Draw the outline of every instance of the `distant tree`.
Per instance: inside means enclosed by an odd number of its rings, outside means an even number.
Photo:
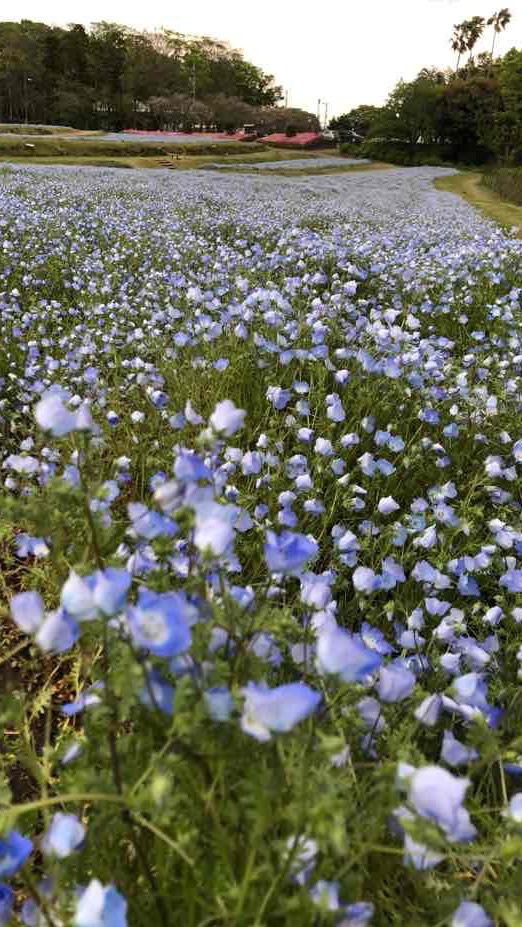
[[[493,60],[496,41],[498,35],[506,29],[512,18],[512,14],[508,8],[503,8],[492,15],[487,21],[487,26],[493,26],[493,37],[491,51],[491,60]]]
[[[255,122],[255,108],[246,103],[238,97],[229,97],[222,93],[214,96],[206,98],[205,103],[210,114],[210,121],[215,128],[220,131],[228,131],[241,128],[244,124]]]
[[[484,17],[479,16],[475,16],[466,22],[467,48],[469,55],[469,60],[473,61],[473,52],[476,45],[483,33],[486,25]]]
[[[439,124],[442,140],[452,147],[454,158],[472,162],[485,160],[491,152],[491,131],[496,115],[504,110],[500,86],[498,80],[481,76],[452,80],[445,89],[438,104]]]
[[[331,120],[329,124],[329,128],[338,132],[343,141],[356,141],[365,139],[368,135],[371,129],[373,124],[381,111],[380,107],[369,105],[361,105]]]
[[[456,74],[458,74],[461,56],[468,50],[467,23],[463,22],[454,26],[451,42],[451,46],[453,50],[457,55],[457,61],[455,71]]]
[[[316,115],[298,108],[288,107],[273,107],[261,109],[258,113],[259,118],[268,131],[279,132],[285,132],[287,127],[290,126],[294,129],[296,133],[312,131],[316,132],[320,131],[320,124]]]
[[[439,83],[438,74],[434,80],[430,72],[422,72],[415,81],[408,83],[401,80],[394,89],[387,102],[373,122],[369,133],[370,137],[396,141],[403,141],[411,145],[421,142],[428,144],[439,141],[441,131],[438,105],[445,91],[445,83]]]
[[[71,24],[65,29],[25,20],[18,23],[0,21],[0,119],[11,122],[36,121],[67,122],[79,127],[118,129],[128,125],[146,128],[168,119],[187,126],[211,123],[212,117],[207,108],[207,99],[222,95],[231,99],[232,121],[242,119],[247,112],[246,107],[274,107],[282,98],[281,88],[276,85],[273,77],[246,60],[241,53],[227,44],[205,36],[197,38],[165,30],[153,33],[136,31],[115,23],[103,22],[93,24],[89,30],[78,24]],[[149,106],[148,100],[156,100],[155,107]],[[244,108],[238,115],[238,100]],[[180,110],[180,98],[185,99]]]

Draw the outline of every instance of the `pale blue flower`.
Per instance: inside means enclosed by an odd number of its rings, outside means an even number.
[[[288,531],[284,531],[279,535],[272,531],[266,531],[265,558],[268,569],[273,573],[281,573],[285,575],[299,575],[309,561],[317,557],[318,549],[317,542],[309,536]]]
[[[245,410],[238,409],[232,401],[227,399],[221,402],[217,403],[211,416],[209,421],[214,431],[227,437],[230,437],[242,428],[246,414]]]
[[[445,730],[441,752],[441,759],[445,761],[448,765],[455,767],[466,765],[479,757],[477,749],[467,747],[456,738],[450,730]]]
[[[472,840],[477,832],[471,823],[467,811],[463,806],[463,802],[470,783],[469,779],[456,777],[441,767],[437,766],[426,766],[415,771],[409,781],[409,800],[419,815],[434,821],[444,830],[450,840]]]
[[[38,424],[43,430],[49,431],[56,437],[61,437],[77,429],[78,414],[68,409],[64,400],[68,398],[67,394],[63,391],[49,390],[40,399],[35,408],[35,417]]]
[[[511,797],[508,807],[503,813],[503,816],[512,822],[517,825],[522,825],[522,793],[518,792]]]
[[[366,646],[360,636],[352,634],[337,626],[327,626],[319,636],[317,646],[317,663],[318,671],[322,674],[338,675],[345,682],[364,682],[380,667],[382,660],[380,654]]]
[[[53,855],[62,860],[81,848],[85,838],[85,827],[78,818],[74,815],[61,812],[57,812],[53,817],[46,833],[42,839],[41,848],[45,855]]]
[[[25,863],[32,851],[33,847],[32,841],[16,831],[11,831],[4,837],[0,837],[0,879],[9,878],[15,875],[18,871]]]
[[[380,578],[369,568],[360,566],[356,568],[352,576],[352,581],[356,591],[369,595],[373,592],[379,590],[381,586]]]
[[[470,902],[466,901],[461,903],[457,910],[454,912],[451,923],[451,927],[493,927],[494,922],[486,913],[481,905],[475,902]]]
[[[10,604],[11,616],[16,625],[23,631],[28,634],[35,633],[44,621],[45,614],[43,601],[39,593],[34,591],[19,593],[12,597]]]
[[[415,686],[416,677],[401,661],[397,661],[386,666],[382,666],[380,670],[378,688],[378,693],[381,700],[385,702],[394,702],[401,701],[410,696]]]
[[[270,689],[267,685],[250,682],[242,691],[245,699],[241,723],[242,730],[261,742],[268,741],[273,732],[288,732],[297,724],[316,710],[321,700],[321,694],[300,681]]]
[[[14,891],[7,885],[3,883],[0,883],[0,927],[7,925],[10,920],[15,897]]]
[[[184,652],[191,646],[191,634],[186,619],[186,602],[179,593],[156,593],[147,589],[140,589],[136,606],[130,606],[127,613],[129,629],[134,642],[137,646],[161,657],[171,657]]]
[[[206,691],[204,695],[205,702],[210,715],[213,720],[221,722],[228,721],[234,708],[234,700],[228,688],[224,687],[215,687]]]
[[[77,902],[73,920],[74,927],[127,927],[127,903],[124,897],[112,885],[104,886],[98,879],[93,879],[81,894]]]

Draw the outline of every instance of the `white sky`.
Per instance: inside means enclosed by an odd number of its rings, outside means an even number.
[[[474,15],[488,16],[506,4],[513,14],[512,23],[496,43],[499,53],[522,42],[522,0],[360,0],[184,0],[147,0],[143,2],[124,0],[16,0],[0,9],[0,19],[16,20],[23,18],[61,25],[71,22],[88,23],[103,20],[149,29],[165,26],[180,32],[203,34],[226,40],[243,51],[247,58],[275,76],[289,94],[289,103],[316,112],[318,98],[329,103],[329,115],[338,114],[362,103],[381,104],[399,78],[412,79],[423,66],[445,67],[455,62],[449,43],[453,24]],[[489,48],[491,39],[489,34],[476,49]]]

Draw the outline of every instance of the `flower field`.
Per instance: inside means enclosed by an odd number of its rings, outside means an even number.
[[[522,698],[522,313],[522,244],[452,195],[435,191],[433,178],[452,171],[430,168],[302,177],[5,167],[0,172],[0,559],[2,638],[0,653],[0,922],[39,927],[178,927],[365,927],[481,927],[522,925]]]

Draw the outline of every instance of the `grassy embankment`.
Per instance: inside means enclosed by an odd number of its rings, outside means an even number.
[[[132,141],[106,141],[90,135],[82,139],[74,138],[27,136],[0,136],[0,160],[45,163],[95,164],[99,165],[128,167],[143,166],[158,166],[158,159],[178,161],[189,160],[191,165],[195,167],[195,159],[201,157],[209,159],[237,155],[245,156],[245,145],[238,142],[222,143],[203,142],[186,145],[171,143],[164,143]],[[265,158],[268,153],[264,147],[254,143],[247,148],[250,154],[262,153]]]
[[[369,164],[323,165],[315,167],[311,161],[310,167],[290,168],[286,168],[283,166],[279,168],[269,168],[265,169],[261,168],[252,169],[248,166],[241,165],[236,167],[233,165],[218,168],[220,173],[226,172],[243,173],[255,173],[256,175],[279,176],[291,177],[354,173],[379,170],[396,169],[394,165],[381,162],[376,162]],[[213,169],[213,165],[207,165],[208,169]],[[283,160],[290,160],[286,158]]]
[[[457,194],[461,196],[468,202],[482,211],[489,217],[507,229],[516,229],[518,237],[522,237],[522,206],[508,200],[514,196],[514,185],[509,186],[498,179],[502,174],[502,170],[484,176],[476,172],[467,172],[445,177],[437,178],[435,182],[436,189]]]
[[[100,134],[95,130],[81,130],[68,126],[58,126],[33,124],[0,123],[0,133],[4,134],[20,136],[45,136],[68,135],[74,136],[83,135],[95,135]]]
[[[47,129],[49,136],[18,132],[2,136],[2,127],[0,123],[0,161],[20,163],[56,164],[129,168],[149,168],[168,167],[177,170],[211,167],[218,162],[236,171],[239,163],[246,170],[243,166],[260,162],[285,162],[297,159],[306,159],[312,162],[317,158],[337,153],[330,148],[324,150],[302,151],[270,148],[258,143],[227,142],[221,143],[206,142],[186,144],[161,142],[121,141],[104,141],[96,136],[100,133],[79,133],[72,129],[47,127],[9,127],[9,129]],[[313,173],[335,174],[347,172],[382,169],[390,166],[377,162],[371,165],[347,165],[313,168]],[[304,176],[310,173],[305,167],[285,172],[283,167],[280,171],[258,169],[258,173],[280,174],[284,176]],[[73,137],[65,138],[51,135],[51,131],[70,132]],[[84,135],[82,139],[74,138],[74,134]]]

